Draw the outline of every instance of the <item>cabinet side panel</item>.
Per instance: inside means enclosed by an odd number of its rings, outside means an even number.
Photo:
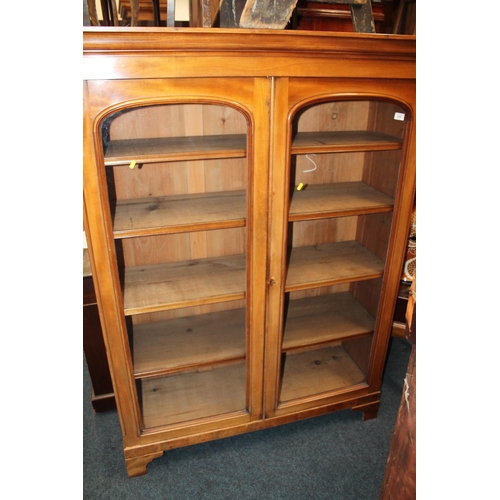
[[[382,279],[380,279],[356,282],[350,284],[349,289],[350,292],[363,307],[375,318],[377,317],[380,296],[382,284]]]
[[[385,213],[361,216],[358,218],[358,222],[356,239],[364,246],[383,261],[387,260],[387,253],[391,232],[392,221],[393,219],[392,212]]]
[[[377,100],[370,103],[368,122],[368,130],[375,131],[403,139],[405,130],[405,123],[406,113],[402,106],[397,103]]]

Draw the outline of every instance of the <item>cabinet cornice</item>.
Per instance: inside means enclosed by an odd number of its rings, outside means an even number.
[[[157,29],[131,28],[86,28],[83,32],[84,78],[89,79],[156,78],[189,76],[193,77],[214,76],[301,76],[314,70],[317,76],[353,76],[371,78],[415,78],[416,40],[415,36],[397,35],[371,35],[355,33],[299,32],[256,30],[244,30],[189,28],[176,29],[162,28]],[[196,65],[191,64],[194,56],[197,60]],[[318,64],[318,59],[324,59],[325,63]]]

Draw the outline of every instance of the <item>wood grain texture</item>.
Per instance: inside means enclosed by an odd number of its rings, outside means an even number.
[[[117,237],[131,237],[136,236],[221,228],[240,227],[246,225],[246,198],[244,190],[227,192],[172,196],[168,197],[154,197],[117,201],[114,219],[114,232]]]
[[[384,263],[356,241],[348,241],[309,247],[294,248],[291,253],[286,287],[286,291],[316,287],[338,283],[356,281],[380,277],[384,269]]]
[[[246,350],[245,309],[231,310],[136,325],[133,329],[134,367],[134,376],[142,378],[169,372],[192,369],[193,367],[210,366],[223,361],[244,359]]]
[[[389,74],[392,82],[401,79],[414,79],[416,75],[415,60],[415,37],[402,35],[391,38],[373,34],[282,31],[249,29],[173,28],[107,28],[84,28],[84,63],[83,76],[86,80],[141,78],[202,77],[241,77],[296,76],[337,77],[386,79]],[[331,64],[332,59],[342,60],[342,64]],[[311,49],[315,50],[315,57],[310,59]],[[183,57],[187,51],[191,57]],[[220,64],[222,56],[225,64]]]
[[[381,278],[369,280],[354,282],[349,284],[349,291],[356,299],[373,317],[377,317],[378,310],[383,281],[381,276]]]
[[[163,451],[158,452],[140,456],[129,458],[125,458],[125,462],[127,467],[127,472],[129,477],[136,477],[147,474],[147,465],[154,459],[163,456]]]
[[[246,139],[244,135],[220,136],[214,136],[159,138],[116,140],[109,143],[105,153],[105,165],[128,165],[133,161],[140,163],[218,158],[241,157],[246,156]]]
[[[280,402],[308,397],[317,394],[330,392],[361,383],[365,381],[365,375],[352,360],[341,346],[339,345],[319,350],[302,352],[297,354],[287,354],[284,366],[283,378],[280,398]]]
[[[384,134],[374,132],[362,131],[351,131],[333,132],[327,131],[325,132],[301,132],[297,134],[292,143],[292,154],[298,154],[328,152],[341,152],[381,150],[400,149],[402,144],[401,139]]]
[[[316,345],[369,334],[373,332],[375,324],[374,318],[364,310],[351,294],[346,292],[313,297],[290,301],[285,321],[285,329],[282,350],[287,351]]]
[[[142,381],[143,413],[143,420],[145,428],[150,428],[215,416],[237,411],[244,411],[246,407],[246,372],[244,363],[236,365],[199,372],[179,374],[158,379],[147,379]]]
[[[386,261],[388,248],[390,239],[390,233],[392,226],[393,216],[393,212],[388,211],[375,214],[365,215],[359,216],[358,221],[356,239],[358,241],[371,252],[383,261]]]
[[[295,190],[292,195],[289,216],[289,221],[294,221],[324,217],[348,216],[358,214],[375,213],[393,210],[394,199],[360,182],[344,183],[313,185],[307,185],[305,189],[300,191]]]
[[[337,53],[337,57],[344,55],[350,58],[355,58],[361,54],[371,54],[374,59],[384,57],[415,62],[416,46],[416,37],[404,35],[390,37],[368,34],[309,32],[278,32],[271,30],[237,29],[239,30],[200,28],[195,29],[183,28],[179,29],[135,28],[111,28],[103,29],[88,27],[83,30],[84,35],[83,46],[84,55],[112,54],[116,52],[130,52],[134,55],[145,52],[149,53],[158,51],[177,52],[184,54],[189,51],[204,50],[218,52],[221,56],[234,51],[242,52],[246,51],[266,53],[281,52],[309,56],[312,51],[329,52],[331,57]],[[391,75],[391,78],[400,78],[406,68],[402,64],[397,75]],[[197,52],[193,52],[194,58],[201,55]]]
[[[124,309],[126,315],[164,310],[201,304],[234,300],[245,298],[246,275],[244,254],[226,257],[195,260],[129,268],[125,270],[124,299]]]
[[[191,0],[190,5],[190,16],[189,27],[203,27],[210,28],[214,26],[218,14],[223,2],[220,0]]]

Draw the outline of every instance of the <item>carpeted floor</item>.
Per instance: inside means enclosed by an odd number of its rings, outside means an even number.
[[[91,387],[87,369],[84,361],[83,430],[83,498],[87,500],[160,500],[269,500],[273,499],[282,500],[378,500],[394,426],[401,397],[411,345],[403,339],[392,339],[383,384],[380,410],[377,418],[363,422],[360,412],[347,410],[275,428],[165,452],[164,456],[152,461],[145,476],[130,479],[127,475],[123,457],[120,428],[116,411],[107,413],[94,414],[90,402]]]

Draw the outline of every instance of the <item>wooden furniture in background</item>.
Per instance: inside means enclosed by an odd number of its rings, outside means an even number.
[[[374,32],[376,26],[380,29],[383,24],[386,7],[393,0],[384,0],[384,4],[374,4],[369,0],[318,0],[314,3],[294,0],[276,3],[264,0],[190,0],[190,27],[204,27],[268,29],[291,29],[362,32]]]
[[[119,24],[116,2],[115,0],[99,0],[99,4],[101,9],[102,18],[102,22],[99,20],[97,12],[96,4],[96,0],[87,0],[87,3],[89,15],[92,26],[118,26]]]
[[[401,281],[394,314],[393,335],[404,338],[407,334],[407,318],[408,304],[411,299],[411,288],[413,285],[416,268],[416,200],[415,200],[411,218],[408,239],[407,250],[404,264],[401,275]]]
[[[406,314],[406,338],[412,343],[412,349],[405,379],[404,386],[393,435],[380,496],[380,500],[414,500],[416,496],[416,281],[413,281],[409,294],[409,299]]]
[[[316,1],[298,0],[294,14],[293,23],[293,29],[321,31],[350,32],[356,31],[355,27],[353,23],[351,10],[349,5],[333,1]],[[378,33],[391,33],[391,21],[393,0],[384,0],[381,2],[372,2],[371,6],[375,32]]]
[[[175,0],[120,0],[121,17],[126,20],[130,20],[130,26],[134,27],[143,26],[152,26],[157,27],[164,26],[173,27],[175,24]]]
[[[108,364],[101,326],[96,296],[93,283],[88,251],[84,249],[83,254],[83,344],[86,361],[92,385],[91,403],[95,412],[102,412],[116,409],[116,405],[114,397],[111,377]]]
[[[393,322],[392,335],[403,338],[406,336],[406,320],[405,318],[408,301],[408,296],[410,287],[410,283],[401,283],[399,288],[394,315]]]
[[[399,4],[396,13],[393,25],[392,34],[409,34],[416,35],[416,0],[399,0]]]
[[[189,0],[190,19],[189,24],[190,27],[199,27],[210,28],[214,25],[219,14],[219,6],[222,10],[222,7],[219,0]],[[241,0],[234,0],[235,2]],[[244,0],[240,1],[244,3]]]
[[[280,31],[130,28],[110,30],[84,29],[84,180],[85,226],[93,277],[122,432],[126,466],[130,476],[144,474],[148,463],[169,449],[261,429],[346,408],[362,411],[363,418],[375,418],[379,409],[381,381],[406,246],[415,187],[415,37]]]

